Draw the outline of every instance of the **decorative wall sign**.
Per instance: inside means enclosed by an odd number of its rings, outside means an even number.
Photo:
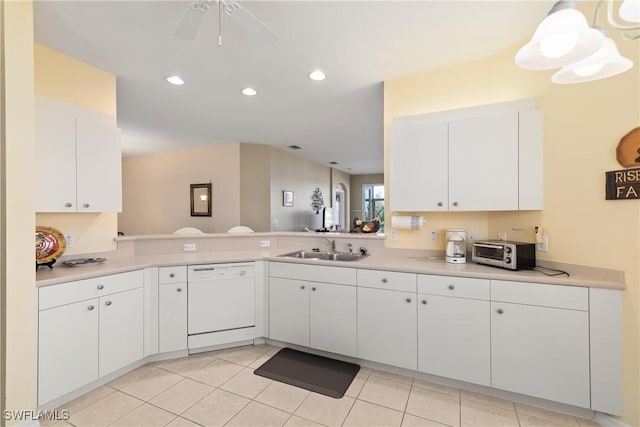
[[[640,166],[640,127],[637,127],[622,137],[616,149],[616,157],[619,164],[626,168]]]
[[[640,168],[628,169],[605,172],[606,176],[606,200],[615,200],[640,199]]]

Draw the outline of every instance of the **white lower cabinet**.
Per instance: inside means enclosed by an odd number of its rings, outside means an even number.
[[[65,394],[93,381],[98,378],[98,298],[70,304],[39,311],[38,403],[43,403]]]
[[[158,345],[160,353],[183,350],[187,349],[187,288],[186,283],[178,284],[160,284],[158,293],[159,305],[158,309],[159,319],[159,324],[158,328],[159,334]]]
[[[99,370],[99,376],[104,376],[143,358],[143,288],[138,288],[132,290],[103,297],[99,299],[99,347],[100,351]]]
[[[143,271],[139,270],[130,272],[48,286],[39,289],[38,374],[38,404],[42,405],[64,395],[143,358]]]
[[[309,289],[308,282],[299,280],[275,277],[270,277],[269,300],[269,328],[270,338],[286,342],[303,346],[309,346]]]
[[[492,387],[586,408],[590,407],[588,288],[509,282],[492,281],[492,299],[519,300],[514,302],[493,301],[491,305],[491,349]],[[567,305],[572,308],[562,308]]]
[[[417,369],[417,322],[416,297],[415,293],[359,287],[357,293],[358,314],[357,318],[358,332],[358,357],[364,359],[399,367],[415,370]]]
[[[309,342],[309,347],[331,352],[355,357],[357,353],[356,348],[357,343],[356,312],[356,287],[352,286],[326,283],[310,282],[310,298],[309,305],[310,309]]]

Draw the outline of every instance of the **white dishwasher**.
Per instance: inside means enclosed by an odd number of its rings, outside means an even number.
[[[240,264],[226,264],[194,265],[188,267],[188,348],[192,349],[251,340],[255,337],[255,286],[254,267],[252,263]]]

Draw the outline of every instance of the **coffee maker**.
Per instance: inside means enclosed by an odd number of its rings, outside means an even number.
[[[446,231],[446,248],[445,259],[447,263],[452,263],[461,264],[466,263],[466,250],[467,232],[462,229],[450,229]]]

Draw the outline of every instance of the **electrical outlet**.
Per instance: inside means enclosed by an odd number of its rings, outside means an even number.
[[[549,249],[548,244],[548,236],[544,235],[542,239],[542,242],[536,244],[536,249],[541,252],[548,252]]]
[[[184,246],[184,251],[195,251],[196,249],[196,244],[194,243],[185,243]]]
[[[74,245],[74,238],[72,234],[65,234],[66,246],[68,248],[72,248]]]
[[[429,239],[430,243],[436,243],[437,241],[437,230],[431,230],[429,233]]]
[[[505,232],[499,232],[498,235],[498,239],[504,241],[508,240],[507,239],[507,233]]]
[[[471,231],[468,231],[467,234],[467,238],[468,242],[473,242],[475,239],[475,233]]]
[[[264,247],[269,247],[271,246],[271,242],[268,240],[261,240],[260,243],[260,247],[266,248]]]
[[[391,230],[391,237],[390,237],[392,241],[397,241],[399,236],[398,235],[398,231],[396,230]]]

